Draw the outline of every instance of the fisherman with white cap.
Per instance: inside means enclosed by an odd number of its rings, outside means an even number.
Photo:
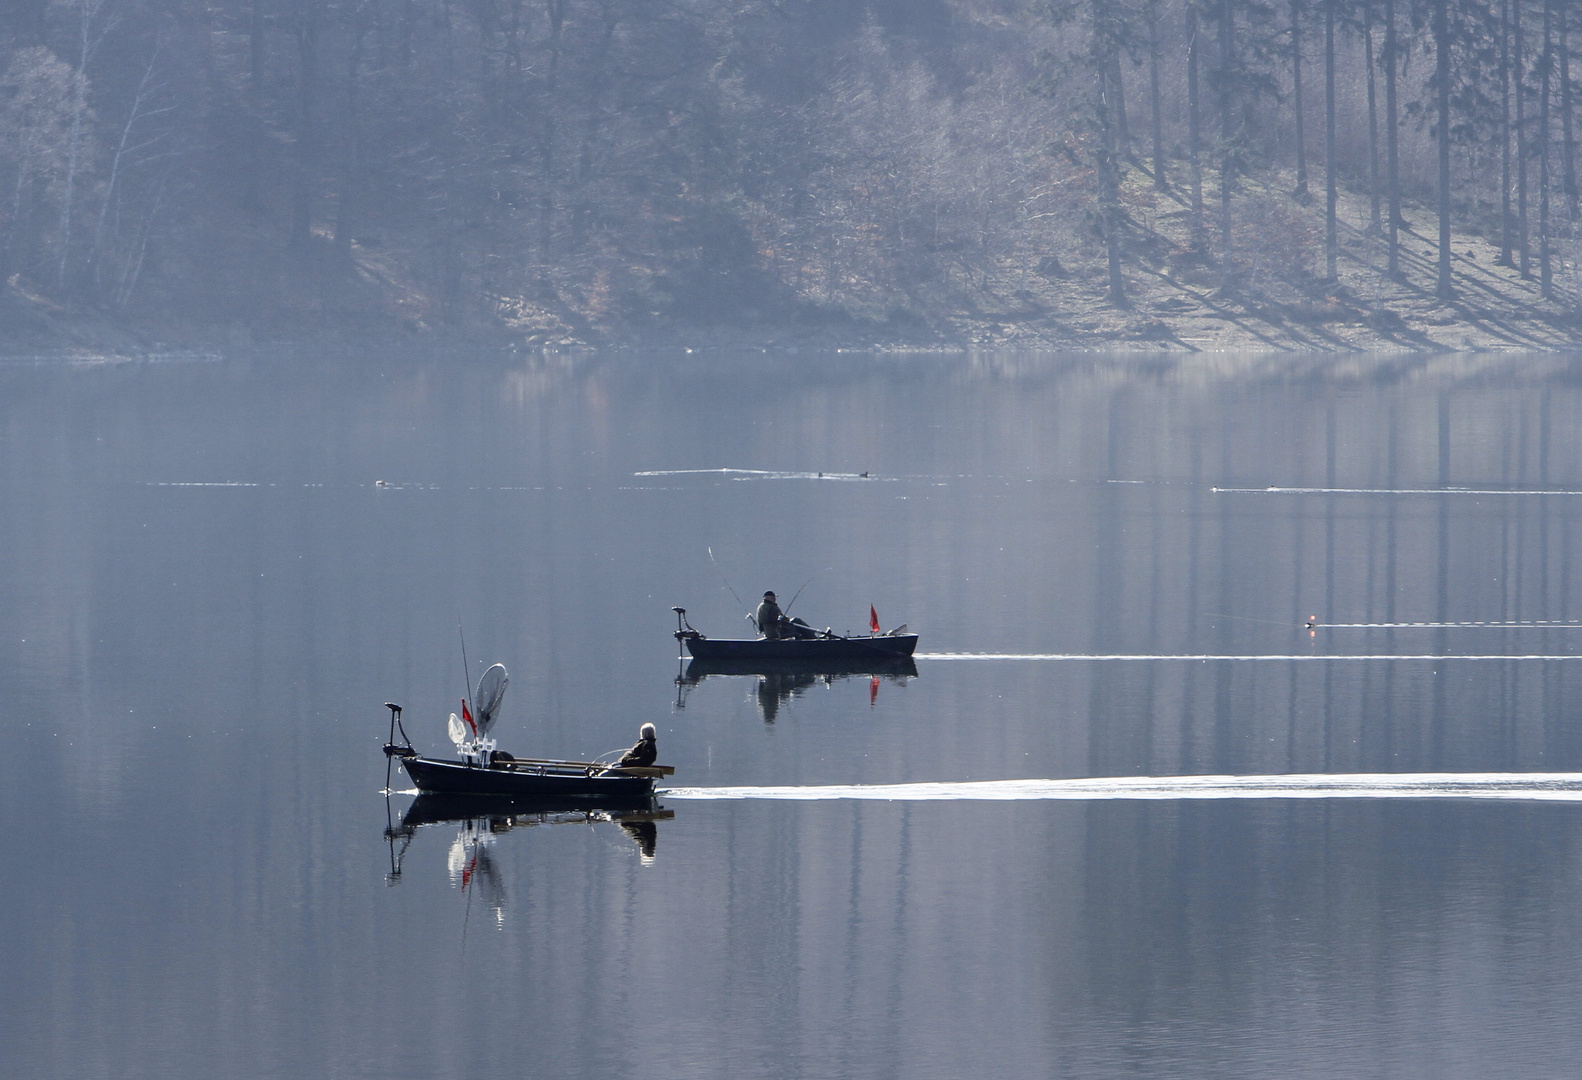
[[[616,768],[652,766],[657,759],[656,729],[652,723],[644,723],[640,729],[640,738],[634,746],[625,752],[617,763]]]

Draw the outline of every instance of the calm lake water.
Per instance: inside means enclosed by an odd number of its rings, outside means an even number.
[[[306,352],[107,364],[0,363],[0,920],[0,1073],[15,1078],[1390,1077],[1573,1076],[1582,1057],[1582,803],[1531,798],[1423,798],[1377,786],[1344,798],[1181,798],[1178,775],[1582,773],[1582,533],[1582,367],[1542,357],[1391,359],[639,356],[552,360],[472,356],[352,356]],[[491,661],[511,669],[500,745],[522,755],[584,757],[628,744],[651,721],[678,789],[651,830],[584,818],[438,824],[386,840],[412,799],[382,796],[388,699],[425,752],[449,751],[443,720],[462,694],[461,621],[474,678]],[[673,604],[711,637],[745,635],[741,604],[772,588],[815,625],[863,631],[869,609],[922,635],[915,677],[678,680]],[[1158,777],[1157,798],[979,799],[794,799],[804,786]]]

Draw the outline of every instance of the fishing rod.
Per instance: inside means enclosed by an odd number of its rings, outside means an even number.
[[[1345,623],[1331,624],[1311,621],[1308,627],[1329,629],[1346,628],[1365,628],[1404,629],[1408,628],[1461,629],[1571,629],[1582,628],[1582,622],[1564,620],[1502,621],[1423,622]]]
[[[461,621],[458,616],[458,631],[461,643],[461,648],[464,664],[464,693],[463,700],[467,703],[469,711],[474,711],[471,700],[470,675],[470,666],[468,662],[465,647],[465,639]],[[476,737],[476,724],[468,725],[473,727]]]
[[[712,553],[712,547],[705,548],[711,561],[726,588],[737,602],[744,610],[748,619],[754,620],[753,611],[742,601],[725,576]]]
[[[1238,621],[1252,622],[1267,625],[1292,626],[1297,625],[1285,620],[1273,620],[1219,613],[1202,612],[1202,616],[1210,618],[1228,619]],[[1304,627],[1310,629],[1315,623],[1310,619]]]
[[[789,611],[807,585],[819,575],[816,573],[806,580],[793,596],[792,600],[788,603],[782,613],[789,616]]]

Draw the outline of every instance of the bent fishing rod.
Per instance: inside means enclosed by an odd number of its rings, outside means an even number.
[[[813,575],[797,590],[792,599],[786,606],[782,613],[788,616],[791,608],[807,585],[818,576],[821,571]]]
[[[733,597],[744,610],[745,618],[756,623],[756,619],[751,608],[744,603],[729,582],[713,556],[712,547],[706,547],[708,556],[722,582]]]

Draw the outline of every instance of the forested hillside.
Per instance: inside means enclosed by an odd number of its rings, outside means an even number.
[[[331,333],[487,334],[532,343],[823,335],[832,340],[1083,342],[1441,343],[1418,324],[1483,327],[1476,342],[1565,343],[1580,301],[1576,102],[1570,53],[1582,15],[1569,0],[149,0],[3,0],[0,25],[0,341],[39,341],[94,325],[155,340],[261,340]],[[1226,332],[1184,333],[1185,317],[1219,320]]]

